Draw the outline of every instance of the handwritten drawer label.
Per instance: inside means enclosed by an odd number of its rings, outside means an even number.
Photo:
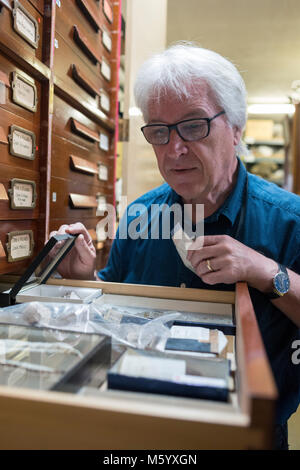
[[[11,188],[9,191],[11,202],[11,209],[33,209],[36,204],[36,185],[34,181],[23,180],[19,179],[11,179]]]
[[[100,134],[100,138],[99,145],[100,149],[104,150],[105,151],[109,151],[109,138],[107,134],[101,133]]]
[[[23,107],[33,112],[36,112],[37,106],[37,90],[35,85],[33,81],[29,80],[16,72],[13,72],[12,91],[13,89],[13,101]]]
[[[32,230],[26,230],[24,231],[17,231],[8,233],[8,241],[7,245],[8,257],[8,262],[13,262],[22,260],[28,258],[32,256],[34,243],[33,238],[33,234]]]
[[[35,134],[32,132],[17,126],[13,125],[10,128],[10,133],[8,137],[10,144],[10,153],[14,156],[23,158],[31,160],[34,160],[35,156],[36,146],[36,141]]]
[[[109,82],[111,78],[111,69],[108,63],[102,58],[101,65],[101,72],[105,79],[107,79]]]
[[[31,15],[22,5],[22,4],[15,0],[14,2],[13,17],[14,21],[13,26],[16,32],[32,46],[35,48],[38,48],[39,37],[38,24],[37,20],[33,17]]]

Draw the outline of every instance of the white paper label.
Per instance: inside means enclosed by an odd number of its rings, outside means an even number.
[[[108,112],[110,111],[110,100],[108,95],[102,92],[101,91],[100,98],[100,105],[102,109]]]
[[[106,225],[104,227],[101,223],[101,221],[97,224],[96,228],[97,240],[99,242],[105,241],[107,237],[107,233],[105,229]]]
[[[107,181],[108,179],[108,168],[104,165],[100,164],[99,166],[98,173],[99,180]]]
[[[96,212],[96,216],[101,215],[107,210],[107,203],[106,198],[105,196],[101,196],[97,198],[97,202],[98,204]]]
[[[184,384],[196,386],[207,387],[222,388],[226,388],[226,383],[224,379],[211,377],[196,376],[188,375],[176,375],[173,377],[173,381]]]
[[[150,357],[146,357],[130,355],[126,355],[123,360],[120,369],[120,374],[128,375],[132,376],[154,378],[164,380],[172,380],[175,375],[185,375],[186,365],[184,360],[158,358]]]
[[[14,130],[12,134],[12,146],[13,152],[19,155],[21,155],[28,158],[32,157],[33,151],[33,141],[30,135],[29,135],[18,130]]]
[[[103,59],[102,58],[101,67],[101,72],[104,77],[108,80],[110,81],[111,77],[111,69],[107,62]]]
[[[13,201],[15,206],[18,207],[32,207],[33,201],[33,187],[31,184],[21,183],[15,183],[13,187]]]
[[[200,341],[205,341],[209,342],[210,338],[210,329],[201,327],[176,326],[172,326],[171,330],[171,334],[172,338],[190,339],[194,339]]]
[[[25,257],[30,256],[31,252],[31,239],[29,234],[23,234],[21,235],[16,235],[12,237],[10,245],[10,250],[11,258],[15,260],[16,259]]]
[[[35,43],[36,41],[36,28],[34,22],[30,20],[30,19],[22,10],[18,9],[16,11],[16,23],[18,30],[32,42]]]
[[[20,79],[19,77],[16,77],[15,84],[15,92],[16,100],[20,103],[29,108],[35,109],[35,92],[34,87]]]
[[[0,81],[0,104],[6,104],[6,88],[5,83],[4,83]]]
[[[108,135],[101,133],[100,134],[100,139],[99,146],[102,150],[109,151],[109,139]]]
[[[104,30],[103,29],[102,37],[102,41],[104,46],[110,51],[112,50],[112,40],[110,35]]]

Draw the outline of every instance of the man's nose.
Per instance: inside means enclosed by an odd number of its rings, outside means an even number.
[[[188,153],[188,149],[187,144],[180,136],[178,133],[176,128],[170,130],[170,136],[168,146],[168,153],[172,156],[178,157],[179,156]]]

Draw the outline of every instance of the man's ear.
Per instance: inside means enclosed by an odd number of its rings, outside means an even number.
[[[234,126],[233,129],[233,138],[234,146],[237,146],[240,141],[242,134],[242,129],[241,129],[236,126]]]

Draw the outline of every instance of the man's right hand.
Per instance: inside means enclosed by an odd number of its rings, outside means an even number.
[[[71,250],[57,267],[58,273],[64,278],[87,280],[96,280],[95,273],[96,251],[91,238],[87,230],[83,224],[78,222],[70,225],[63,225],[56,231],[51,232],[49,238],[57,234],[79,234],[72,249]]]

